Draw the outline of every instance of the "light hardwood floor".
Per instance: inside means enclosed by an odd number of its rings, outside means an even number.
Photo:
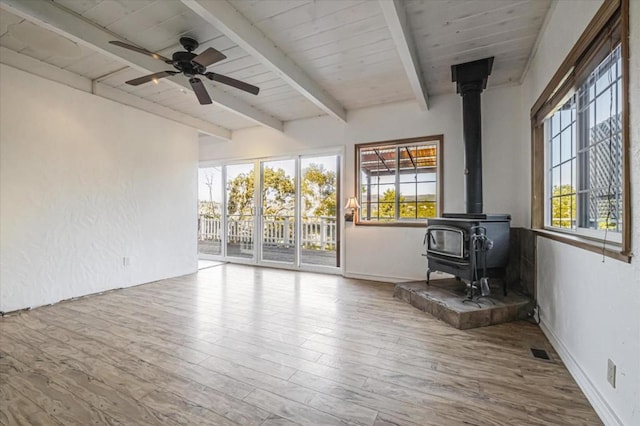
[[[250,425],[491,425],[602,424],[536,325],[521,322],[465,331],[457,330],[392,297],[393,286],[332,276],[227,264],[205,269],[196,274],[69,301],[0,319],[0,422],[5,424]],[[535,360],[528,350],[531,346],[548,348],[554,362]]]

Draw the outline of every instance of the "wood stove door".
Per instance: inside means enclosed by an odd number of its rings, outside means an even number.
[[[427,253],[456,258],[459,259],[463,259],[466,257],[465,248],[465,230],[460,228],[442,225],[435,225],[427,227],[426,243]]]

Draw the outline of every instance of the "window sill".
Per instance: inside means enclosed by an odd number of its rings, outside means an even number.
[[[615,247],[608,245],[603,248],[602,242],[595,241],[578,235],[571,235],[546,229],[531,229],[536,235],[556,241],[596,253],[603,255],[610,258],[618,260],[623,262],[630,263],[632,256],[630,252],[622,251],[619,250]]]
[[[356,221],[353,223],[357,226],[362,226],[385,227],[394,227],[417,228],[426,228],[427,219],[422,220],[424,221],[418,222],[384,222],[362,221]]]

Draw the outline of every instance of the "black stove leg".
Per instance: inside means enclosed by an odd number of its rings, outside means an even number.
[[[426,284],[429,285],[430,283],[430,275],[431,271],[428,267],[427,269],[426,274]]]

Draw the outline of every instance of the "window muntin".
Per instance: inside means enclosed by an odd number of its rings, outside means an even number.
[[[547,145],[547,218],[546,225],[555,228],[571,230],[590,235],[602,237],[603,231],[620,233],[622,229],[622,105],[621,97],[622,83],[621,48],[619,44],[595,69],[579,87],[576,93],[550,117],[545,122]]]
[[[578,185],[579,224],[582,228],[620,232],[622,227],[622,138],[621,89],[622,85],[621,58],[621,48],[619,45],[608,57],[603,60],[580,88],[581,93],[579,115],[582,125],[582,136],[578,142],[578,152],[581,175]]]
[[[531,208],[532,228],[540,230],[539,235],[576,247],[629,263],[632,257],[631,242],[632,238],[628,218],[632,217],[631,194],[633,190],[630,177],[630,132],[629,99],[631,94],[629,90],[629,0],[606,0],[600,7],[536,100],[530,110],[532,143],[532,189]],[[565,103],[571,91],[578,91],[605,59],[619,45],[619,58],[616,71],[622,78],[616,82],[617,95],[616,104],[620,115],[621,139],[621,189],[618,204],[621,209],[610,208],[608,199],[612,199],[613,191],[607,191],[605,204],[611,215],[618,214],[619,218],[615,225],[620,232],[612,232],[608,229],[593,229],[581,227],[585,223],[591,222],[592,228],[597,227],[598,212],[596,207],[591,219],[584,219],[584,212],[589,210],[584,204],[585,196],[579,196],[583,206],[577,201],[576,229],[561,229],[550,226],[550,188],[548,140],[550,124],[547,119]],[[605,82],[614,82],[600,73],[600,84],[593,87],[592,98],[606,88]],[[587,155],[578,155],[576,168],[579,176],[580,162],[587,161]],[[612,132],[613,154],[605,157],[615,159],[616,132]],[[596,106],[588,110],[592,118],[591,123],[596,123]],[[580,126],[594,127],[582,124],[583,120],[578,118],[578,133],[586,133]],[[587,179],[583,172],[576,184],[586,188],[581,179]],[[589,103],[578,99],[578,108]],[[598,197],[596,193],[591,204],[597,206]],[[590,96],[589,92],[582,91],[582,96]],[[600,109],[600,113],[607,111],[605,107]],[[616,186],[614,177],[612,187]],[[600,105],[605,101],[601,98]]]
[[[360,223],[383,223],[418,222],[430,217],[438,216],[439,208],[439,140],[431,140],[427,138],[423,141],[401,141],[390,143],[356,145],[357,168],[359,172],[358,191],[357,195],[360,205],[358,218]]]
[[[575,151],[576,129],[576,113],[575,100],[573,96],[548,120],[547,130],[548,128],[549,174],[549,185],[548,192],[550,216],[549,226],[568,229],[575,229],[576,221],[576,210],[575,206],[576,194],[576,175],[575,171],[576,157]]]

